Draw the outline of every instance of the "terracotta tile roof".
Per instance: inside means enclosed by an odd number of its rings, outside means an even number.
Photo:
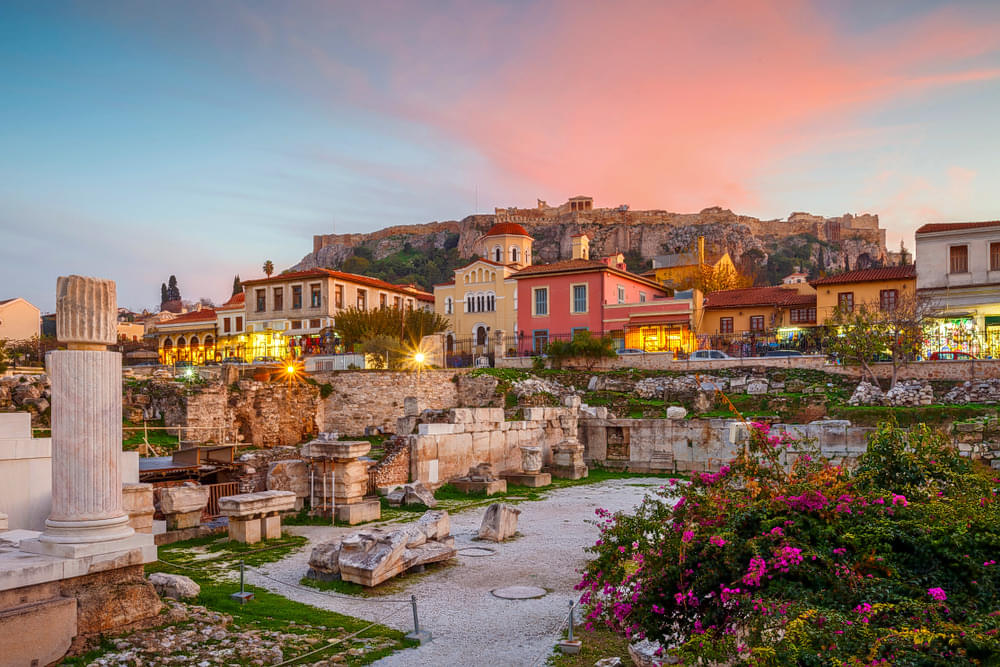
[[[361,275],[322,268],[316,268],[307,270],[284,273],[267,278],[243,281],[243,286],[280,282],[302,278],[322,278],[327,277],[360,284],[381,289],[413,295],[417,292],[421,294],[428,294],[417,290],[413,290],[405,286],[395,285],[379,279]]]
[[[971,229],[986,228],[1000,226],[1000,220],[995,221],[973,222],[943,223],[932,223],[926,224],[917,229],[915,234],[921,234]]]
[[[242,309],[245,304],[245,293],[241,291],[233,296],[216,310],[235,310]]]
[[[199,311],[193,311],[179,315],[174,318],[160,322],[158,326],[171,326],[177,324],[188,324],[197,322],[214,321],[216,318],[216,310],[209,308],[204,308]]]
[[[594,260],[572,259],[546,264],[532,265],[524,268],[514,274],[515,277],[521,277],[529,275],[591,269],[604,269],[611,268],[602,262]]]
[[[711,293],[706,296],[705,308],[730,308],[756,306],[791,306],[816,305],[816,294],[800,294],[793,288],[782,286],[772,286],[770,287],[755,287],[720,291]]]
[[[528,266],[513,274],[512,277],[516,279],[539,275],[599,270],[607,271],[622,277],[636,281],[662,291],[664,288],[658,283],[640,275],[615,268],[597,260],[571,259],[552,263]]]
[[[809,281],[809,285],[826,285],[891,280],[916,279],[916,267],[912,265],[879,268],[862,269],[825,277]]]

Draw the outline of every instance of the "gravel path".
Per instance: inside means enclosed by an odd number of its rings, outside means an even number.
[[[434,640],[418,648],[402,651],[374,663],[380,666],[445,665],[542,665],[553,647],[567,613],[569,601],[579,597],[573,589],[587,555],[583,550],[595,541],[598,529],[584,521],[595,518],[594,509],[629,510],[649,491],[663,483],[661,478],[630,478],[551,491],[545,500],[520,503],[519,536],[513,541],[497,544],[474,540],[486,506],[451,515],[452,532],[460,552],[455,565],[420,576],[390,598],[397,599],[417,595],[421,628],[431,631]],[[336,597],[328,593],[287,586],[249,571],[248,581],[291,599],[411,632],[412,619],[409,605]],[[267,566],[262,570],[275,579],[296,584],[307,573],[309,547],[281,561]],[[490,593],[493,589],[513,585],[539,586],[550,591],[544,598],[518,601],[498,599]],[[352,529],[312,526],[289,527],[315,544]],[[460,550],[470,547],[489,547],[497,553],[484,557],[465,556]]]

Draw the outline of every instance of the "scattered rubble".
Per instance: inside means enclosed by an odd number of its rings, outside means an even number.
[[[416,522],[395,530],[374,529],[362,531],[317,545],[310,555],[308,576],[319,580],[331,580],[340,579],[372,587],[411,569],[449,559],[455,556],[454,538],[450,534],[450,519],[447,511],[428,511]]]
[[[163,573],[158,572],[150,575],[149,580],[158,594],[162,597],[177,599],[196,598],[200,593],[200,586],[190,578],[182,575]]]
[[[431,491],[419,481],[400,486],[389,493],[385,498],[390,506],[413,505],[423,505],[428,508],[435,508],[437,505],[437,501]]]
[[[1000,379],[987,379],[985,380],[967,381],[952,388],[942,397],[942,402],[948,404],[963,404],[972,403],[993,404],[1000,403]]]
[[[513,393],[520,399],[542,393],[547,393],[560,398],[579,393],[579,391],[571,387],[567,387],[555,381],[539,378],[531,375],[530,377],[514,382],[512,386]]]
[[[48,416],[47,411],[50,406],[51,394],[51,385],[48,376],[44,374],[34,375],[19,374],[0,378],[0,410],[20,410],[30,412],[32,423],[35,427],[48,425]]]
[[[517,523],[521,510],[512,507],[503,503],[493,503],[487,509],[478,532],[478,538],[495,542],[500,542],[513,536],[517,531]]]
[[[884,393],[881,388],[866,381],[862,381],[856,388],[847,403],[852,406],[865,406],[882,405],[884,400]]]
[[[887,392],[883,392],[880,387],[863,380],[857,387],[848,401],[849,406],[884,406],[909,407],[929,405],[933,403],[933,387],[918,380],[897,381],[895,386]]]

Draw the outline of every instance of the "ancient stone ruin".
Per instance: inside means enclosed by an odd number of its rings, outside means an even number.
[[[460,491],[464,493],[484,493],[488,495],[506,492],[507,488],[506,480],[497,478],[493,473],[491,463],[481,463],[470,468],[467,475],[451,480],[451,484]]]
[[[432,563],[445,561],[455,556],[454,538],[450,534],[450,521],[447,511],[427,511],[417,522],[394,530],[372,529],[322,543],[314,547],[310,555],[308,577],[321,580],[342,580],[372,587],[398,575]]]
[[[515,535],[517,531],[518,518],[522,511],[503,503],[494,503],[489,506],[483,518],[478,534],[478,539],[501,542]]]
[[[229,539],[238,542],[252,544],[263,540],[281,538],[281,513],[294,509],[295,497],[294,492],[273,490],[254,493],[222,497],[219,501],[220,514],[228,518]]]

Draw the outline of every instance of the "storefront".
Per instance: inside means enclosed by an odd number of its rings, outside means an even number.
[[[924,350],[925,357],[939,351],[958,351],[965,352],[976,357],[982,357],[984,352],[983,339],[977,326],[975,312],[963,312],[961,313],[948,313],[941,317],[934,318],[925,329]],[[992,327],[1000,330],[1000,321]],[[1000,337],[1000,331],[996,334]]]
[[[624,329],[623,348],[636,349],[646,352],[672,352],[676,354],[687,354],[696,349],[696,339],[690,328],[688,315],[633,315]]]

